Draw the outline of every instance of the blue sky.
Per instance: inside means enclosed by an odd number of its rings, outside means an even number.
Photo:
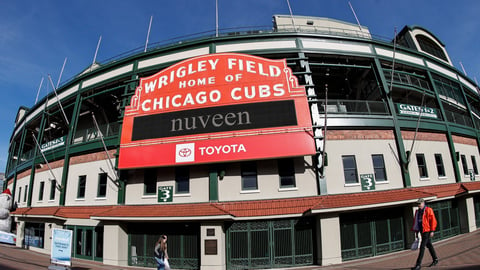
[[[41,77],[51,74],[53,81],[57,81],[64,59],[68,58],[62,80],[64,81],[79,73],[91,64],[99,36],[103,36],[97,58],[100,61],[144,45],[150,15],[154,16],[150,38],[151,43],[215,29],[215,0],[141,0],[137,1],[115,0],[79,0],[75,1],[33,0],[0,0],[0,90],[2,94],[0,101],[0,125],[3,129],[0,133],[0,172],[5,170],[9,141],[14,125],[15,117],[19,106],[33,107]],[[367,26],[373,34],[393,39],[394,28],[400,29],[406,25],[419,25],[428,29],[444,42],[454,65],[460,69],[461,60],[470,78],[480,79],[479,45],[480,41],[480,0],[404,0],[400,1],[382,0],[351,0],[361,24]],[[272,14],[288,14],[287,0],[219,0],[219,28],[255,26],[272,27]],[[356,23],[348,4],[348,0],[290,0],[294,14],[335,18]],[[45,82],[40,94],[40,98],[44,97],[50,89],[45,88]]]

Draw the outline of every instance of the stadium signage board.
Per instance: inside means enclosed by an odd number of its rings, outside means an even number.
[[[301,87],[284,60],[272,60],[244,54],[232,53],[220,53],[201,56],[185,60],[169,67],[149,77],[139,79],[140,83],[125,110],[121,138],[119,161],[119,169],[190,164],[311,155],[315,152],[311,121],[305,89]]]
[[[420,106],[404,104],[397,104],[397,108],[399,113],[399,115],[414,116],[419,116],[421,113],[421,117],[425,117],[437,119],[438,117],[436,109],[424,106]]]

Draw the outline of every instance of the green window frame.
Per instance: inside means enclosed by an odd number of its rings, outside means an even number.
[[[22,187],[19,187],[18,192],[17,202],[20,203],[21,199]]]
[[[177,167],[175,170],[175,193],[178,194],[186,194],[190,193],[190,171],[189,167]]]
[[[377,182],[381,182],[388,181],[385,164],[384,158],[383,154],[373,154],[372,157],[373,169],[374,167],[375,181]]]
[[[467,165],[467,160],[465,155],[461,155],[462,168],[463,170],[464,175],[469,175],[468,164]]]
[[[80,175],[78,178],[77,195],[77,199],[83,199],[85,198],[86,186],[86,175]]]
[[[41,181],[39,187],[39,195],[38,200],[41,201],[43,200],[44,194],[44,190],[45,182],[43,181]]]
[[[357,167],[355,155],[346,155],[342,156],[342,161],[343,165],[344,175],[345,184],[355,184],[359,183]]]
[[[471,158],[473,169],[475,175],[478,175],[479,173],[477,164],[476,159],[476,157],[472,155]]]
[[[55,196],[56,192],[55,193],[56,185],[56,180],[54,179],[55,180],[51,180],[50,193],[49,200],[55,200]]]
[[[295,188],[296,186],[295,171],[295,163],[293,158],[287,158],[283,159],[279,159],[277,162],[278,166],[279,179],[280,183],[280,188]]]
[[[422,153],[417,153],[416,156],[417,164],[420,178],[421,178],[425,179],[429,177],[428,172],[427,163],[426,165],[425,155]]]
[[[26,202],[27,200],[28,189],[28,185],[25,185],[25,189],[24,194],[23,202]]]
[[[98,178],[97,197],[100,198],[106,197],[107,188],[107,184],[108,174],[106,173],[99,173]]]
[[[144,195],[155,195],[157,192],[157,169],[155,168],[152,168],[144,170]]]
[[[445,169],[443,161],[443,158],[441,154],[437,153],[438,154],[434,154],[435,161],[437,170],[438,177],[444,177],[446,176]]]
[[[241,164],[241,178],[242,190],[245,191],[258,190],[257,166],[256,162],[245,162]]]

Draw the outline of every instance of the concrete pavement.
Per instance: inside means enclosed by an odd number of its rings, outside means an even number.
[[[434,243],[435,248],[440,261],[436,267],[426,268],[432,261],[427,249],[424,257],[423,266],[427,269],[442,269],[469,270],[480,269],[480,229],[472,233],[460,235],[449,239]],[[325,269],[367,269],[371,270],[382,269],[410,269],[415,263],[418,251],[406,250],[385,255],[357,260],[338,265],[328,266],[316,266],[293,268],[288,269],[306,270]],[[8,245],[0,244],[0,270],[21,270],[46,269],[50,264],[50,255],[23,249]],[[106,266],[101,263],[85,260],[75,259],[74,257],[72,270],[141,270],[148,268]]]

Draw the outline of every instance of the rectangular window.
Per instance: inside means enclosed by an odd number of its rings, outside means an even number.
[[[25,185],[25,189],[23,201],[24,202],[28,201],[27,200],[28,189],[28,185]]]
[[[279,159],[278,162],[278,169],[280,181],[280,188],[292,188],[296,187],[295,172],[295,168],[294,159],[290,158],[286,158],[288,159]]]
[[[79,175],[78,181],[77,198],[82,199],[80,198],[85,198],[86,182],[86,175],[81,175],[80,177]]]
[[[343,167],[344,171],[345,184],[355,184],[359,182],[358,179],[358,175],[357,171],[356,160],[354,155],[350,155],[346,156],[342,156]]]
[[[256,162],[246,162],[241,164],[241,172],[242,190],[258,190],[257,175],[257,169]]]
[[[428,178],[428,172],[425,158],[424,154],[416,154],[417,164],[419,172],[420,178]]]
[[[434,155],[436,164],[438,177],[444,177],[446,176],[445,171],[442,155],[440,154],[436,154]]]
[[[478,175],[479,174],[477,165],[476,161],[476,157],[475,156],[471,156],[471,158],[473,169],[475,175]]]
[[[379,182],[383,181],[387,181],[387,178],[385,164],[383,154],[376,154],[372,155],[372,160],[374,169],[375,177],[375,181]]]
[[[190,178],[189,167],[177,167],[175,171],[175,182],[176,188],[175,193],[180,194],[186,194],[190,193],[190,187],[189,182],[190,184]]]
[[[461,155],[462,168],[463,168],[464,175],[469,175],[468,166],[467,162],[466,157],[465,155]]]
[[[56,191],[55,193],[56,185],[56,180],[52,180],[51,182],[50,193],[49,200],[55,200],[55,195]]]
[[[39,195],[38,200],[41,201],[43,200],[44,190],[44,184],[46,184],[42,181],[41,183],[40,181],[39,190]]]
[[[155,168],[151,169],[146,169],[144,172],[144,195],[149,195],[156,194],[157,178],[157,169]]]
[[[106,196],[107,186],[107,180],[108,176],[107,173],[100,173],[98,179],[97,197],[104,197]]]
[[[21,199],[20,200],[21,196],[22,189],[20,186],[18,190],[18,195],[17,202],[20,203]]]

